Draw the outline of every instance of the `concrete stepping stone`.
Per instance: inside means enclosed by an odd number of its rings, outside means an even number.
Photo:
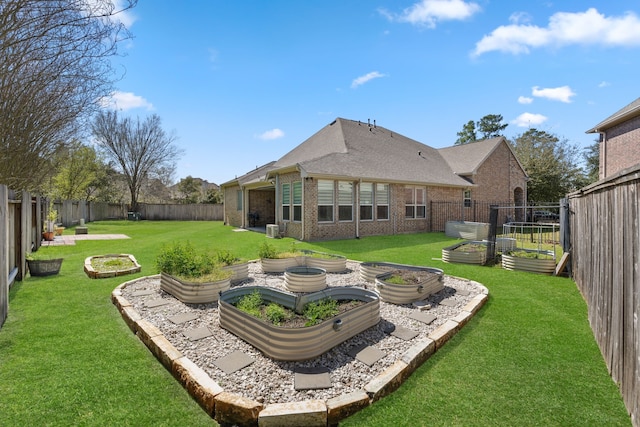
[[[226,374],[231,374],[248,366],[252,364],[255,360],[250,356],[239,350],[237,350],[229,354],[213,361],[213,364],[221,370]]]
[[[452,307],[453,307],[457,306],[458,302],[454,299],[452,298],[449,298],[442,300],[439,304],[443,306]]]
[[[141,291],[136,291],[131,294],[134,296],[144,296],[151,295],[156,293],[156,291],[152,290],[139,290]]]
[[[352,357],[369,366],[371,366],[381,359],[386,356],[386,353],[374,347],[365,345],[352,348],[348,353]]]
[[[192,341],[194,341],[202,339],[213,335],[213,333],[206,327],[199,327],[201,328],[197,328],[189,330],[183,332],[184,335]]]
[[[179,324],[187,322],[193,320],[198,319],[199,315],[195,313],[183,313],[168,317],[168,320],[175,324]]]
[[[421,312],[414,312],[410,314],[409,313],[408,317],[426,324],[431,324],[437,317],[434,315],[429,313]]]
[[[420,333],[416,331],[401,326],[397,326],[389,335],[394,336],[403,340],[408,341],[416,337]]]
[[[154,308],[169,304],[169,300],[160,298],[161,299],[150,300],[152,301],[148,301],[143,305],[148,308]]]
[[[321,367],[312,367],[310,368],[296,368],[296,372],[294,374],[294,389],[297,390],[326,389],[332,387],[329,371],[327,368]]]
[[[470,295],[470,291],[462,289],[455,289],[456,293],[457,294],[462,296],[466,296]]]

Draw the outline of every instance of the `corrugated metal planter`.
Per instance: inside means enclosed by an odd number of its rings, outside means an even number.
[[[395,264],[380,262],[364,262],[359,265],[360,277],[361,279],[368,282],[375,282],[376,275],[382,274],[394,268],[394,266],[399,266],[399,264]]]
[[[321,268],[309,267],[290,267],[285,270],[284,276],[286,289],[293,292],[314,292],[322,290],[327,287],[326,280],[326,270]]]
[[[454,263],[477,264],[484,264],[486,261],[486,242],[472,241],[465,241],[446,247],[442,249],[442,260],[445,262]],[[458,249],[465,245],[483,245],[484,250],[467,251]]]
[[[275,360],[292,361],[308,360],[318,356],[363,331],[377,324],[380,320],[379,297],[375,292],[355,287],[347,287],[331,288],[318,292],[301,296],[271,288],[252,286],[232,289],[221,294],[219,304],[219,319],[221,327],[228,330]],[[298,328],[290,328],[275,326],[264,322],[239,310],[233,304],[249,293],[258,290],[265,301],[278,303],[288,308],[300,312],[307,303],[330,297],[336,300],[358,300],[366,303],[314,326]]]
[[[395,273],[387,272],[376,276],[375,283],[375,287],[382,301],[395,304],[408,304],[416,301],[420,301],[427,298],[432,294],[438,292],[444,288],[443,275],[442,270],[425,267],[423,271],[431,273],[427,280],[423,281],[419,285],[407,284],[400,284],[390,283],[385,281]]]
[[[556,264],[555,260],[553,258],[529,258],[510,255],[506,253],[502,255],[502,268],[509,270],[514,270],[531,272],[535,273],[551,275],[555,272]],[[552,257],[553,253],[551,251],[519,250],[523,252],[537,253]]]
[[[445,232],[446,236],[468,240],[483,240],[488,238],[489,224],[485,223],[462,221],[447,221],[445,225]]]
[[[234,264],[227,266],[222,267],[223,270],[227,270],[232,272],[233,274],[231,278],[231,283],[236,283],[240,282],[249,278],[249,268],[248,270],[249,262],[243,262],[245,263]]]
[[[109,254],[107,255],[92,256],[86,258],[84,264],[84,270],[88,277],[93,278],[105,278],[114,277],[141,272],[141,267],[134,256],[130,254]],[[100,258],[126,258],[133,264],[131,267],[110,271],[98,271],[93,268],[92,260]]]
[[[340,273],[347,270],[346,261],[346,257],[342,256],[307,250],[303,250],[303,253],[309,254],[305,256],[305,265],[309,267],[323,268],[327,273]],[[314,254],[321,255],[321,257],[313,256]]]
[[[27,260],[27,263],[30,275],[34,277],[54,275],[57,275],[60,271],[63,258],[56,258],[58,259],[36,260]]]
[[[288,258],[278,258],[280,259],[262,258],[260,259],[262,269],[264,273],[283,273],[286,269],[290,267],[294,267],[299,265],[303,265],[303,257],[292,257]],[[302,258],[302,263],[299,262],[298,258]]]
[[[161,273],[161,278],[160,285],[161,289],[169,293],[179,300],[185,303],[209,303],[217,301],[221,292],[229,289],[231,282],[230,278],[214,282],[196,283],[180,280],[175,277],[165,273]]]

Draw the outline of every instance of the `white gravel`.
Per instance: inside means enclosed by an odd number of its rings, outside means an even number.
[[[445,276],[443,290],[430,296],[427,301],[431,306],[429,313],[438,317],[430,325],[408,318],[408,313],[421,309],[412,305],[398,305],[380,302],[381,321],[375,326],[359,334],[315,359],[301,362],[285,362],[272,360],[250,345],[219,326],[217,303],[205,304],[184,304],[160,289],[160,277],[146,277],[133,282],[122,289],[122,296],[130,302],[142,317],[160,329],[168,340],[184,355],[200,367],[226,391],[238,394],[265,404],[292,402],[313,399],[323,400],[363,389],[366,384],[399,359],[416,342],[427,338],[430,332],[461,312],[463,307],[474,297],[482,292],[481,286],[472,281]],[[323,367],[329,370],[332,387],[327,389],[296,391],[294,387],[294,370],[301,367]],[[285,290],[283,274],[263,274],[259,262],[252,262],[249,266],[249,279],[235,286],[268,286]],[[347,261],[348,272],[340,274],[327,274],[328,286],[361,286],[372,290],[374,285],[362,281],[359,276],[359,263]],[[244,352],[255,360],[250,366],[227,375],[214,365],[213,361],[237,350]],[[368,366],[348,355],[348,350],[364,344],[383,350],[386,355],[372,366]],[[407,342],[387,334],[390,324],[418,331],[420,335]],[[189,339],[182,332],[201,327],[208,327],[214,335],[194,342]],[[173,315],[190,312],[198,313],[197,319],[177,325],[167,319]],[[159,298],[167,299],[169,304],[154,308],[146,308],[145,302]],[[453,298],[457,303],[455,308],[437,304],[445,298]],[[154,291],[149,295],[135,296],[135,292],[144,290]],[[469,291],[469,295],[463,295],[455,290]]]

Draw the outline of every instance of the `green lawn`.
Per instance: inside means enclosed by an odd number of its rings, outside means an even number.
[[[127,240],[77,242],[76,246],[42,248],[65,257],[60,275],[26,280],[11,289],[9,317],[0,332],[0,426],[66,426],[70,425],[185,426],[215,425],[127,328],[110,300],[110,293],[120,282],[155,273],[154,260],[163,242],[190,241],[195,247],[229,248],[242,257],[257,258],[258,248],[267,237],[253,232],[236,232],[218,222],[106,222],[88,223],[89,233],[125,233],[132,238]],[[412,375],[398,391],[341,423],[346,426],[373,426],[458,425],[462,426],[631,425],[618,390],[608,374],[587,322],[586,306],[574,283],[568,279],[505,271],[499,268],[449,264],[439,262],[441,248],[456,242],[440,233],[363,238],[358,240],[298,243],[298,247],[340,254],[356,260],[397,262],[442,268],[448,274],[477,280],[490,288],[490,300],[466,327]],[[91,280],[82,272],[85,257],[110,253],[132,253],[143,267],[140,274],[118,278]],[[278,247],[289,249],[292,239],[269,240]]]

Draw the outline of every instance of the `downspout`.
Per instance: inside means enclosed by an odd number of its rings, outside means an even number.
[[[247,213],[246,209],[247,209],[248,196],[245,191],[245,188],[242,186],[240,186],[242,194],[242,210],[241,208],[242,214],[242,229],[246,229],[247,225],[246,221],[247,217]]]
[[[600,156],[602,161],[600,163],[601,168],[602,172],[602,176],[601,177],[599,172],[599,179],[604,179],[607,175],[607,158],[606,160],[607,155],[606,142],[607,142],[606,133],[604,132],[600,132],[602,139],[602,143],[600,149]]]
[[[302,197],[301,228],[301,241],[305,241],[305,226],[306,206],[305,193],[306,181],[307,183],[306,177],[304,178],[301,177],[302,189]]]
[[[357,209],[360,205],[360,187],[362,180],[363,179],[359,179],[356,183],[356,194],[355,201],[356,209],[354,209],[356,227],[356,231],[355,235],[356,239],[360,239],[359,230],[360,221],[359,216],[359,209]]]
[[[278,224],[281,222],[279,206],[280,206],[280,202],[281,196],[280,191],[280,184],[279,175],[278,173],[275,177],[275,198],[274,203],[275,213],[274,218],[275,216],[275,223]]]

